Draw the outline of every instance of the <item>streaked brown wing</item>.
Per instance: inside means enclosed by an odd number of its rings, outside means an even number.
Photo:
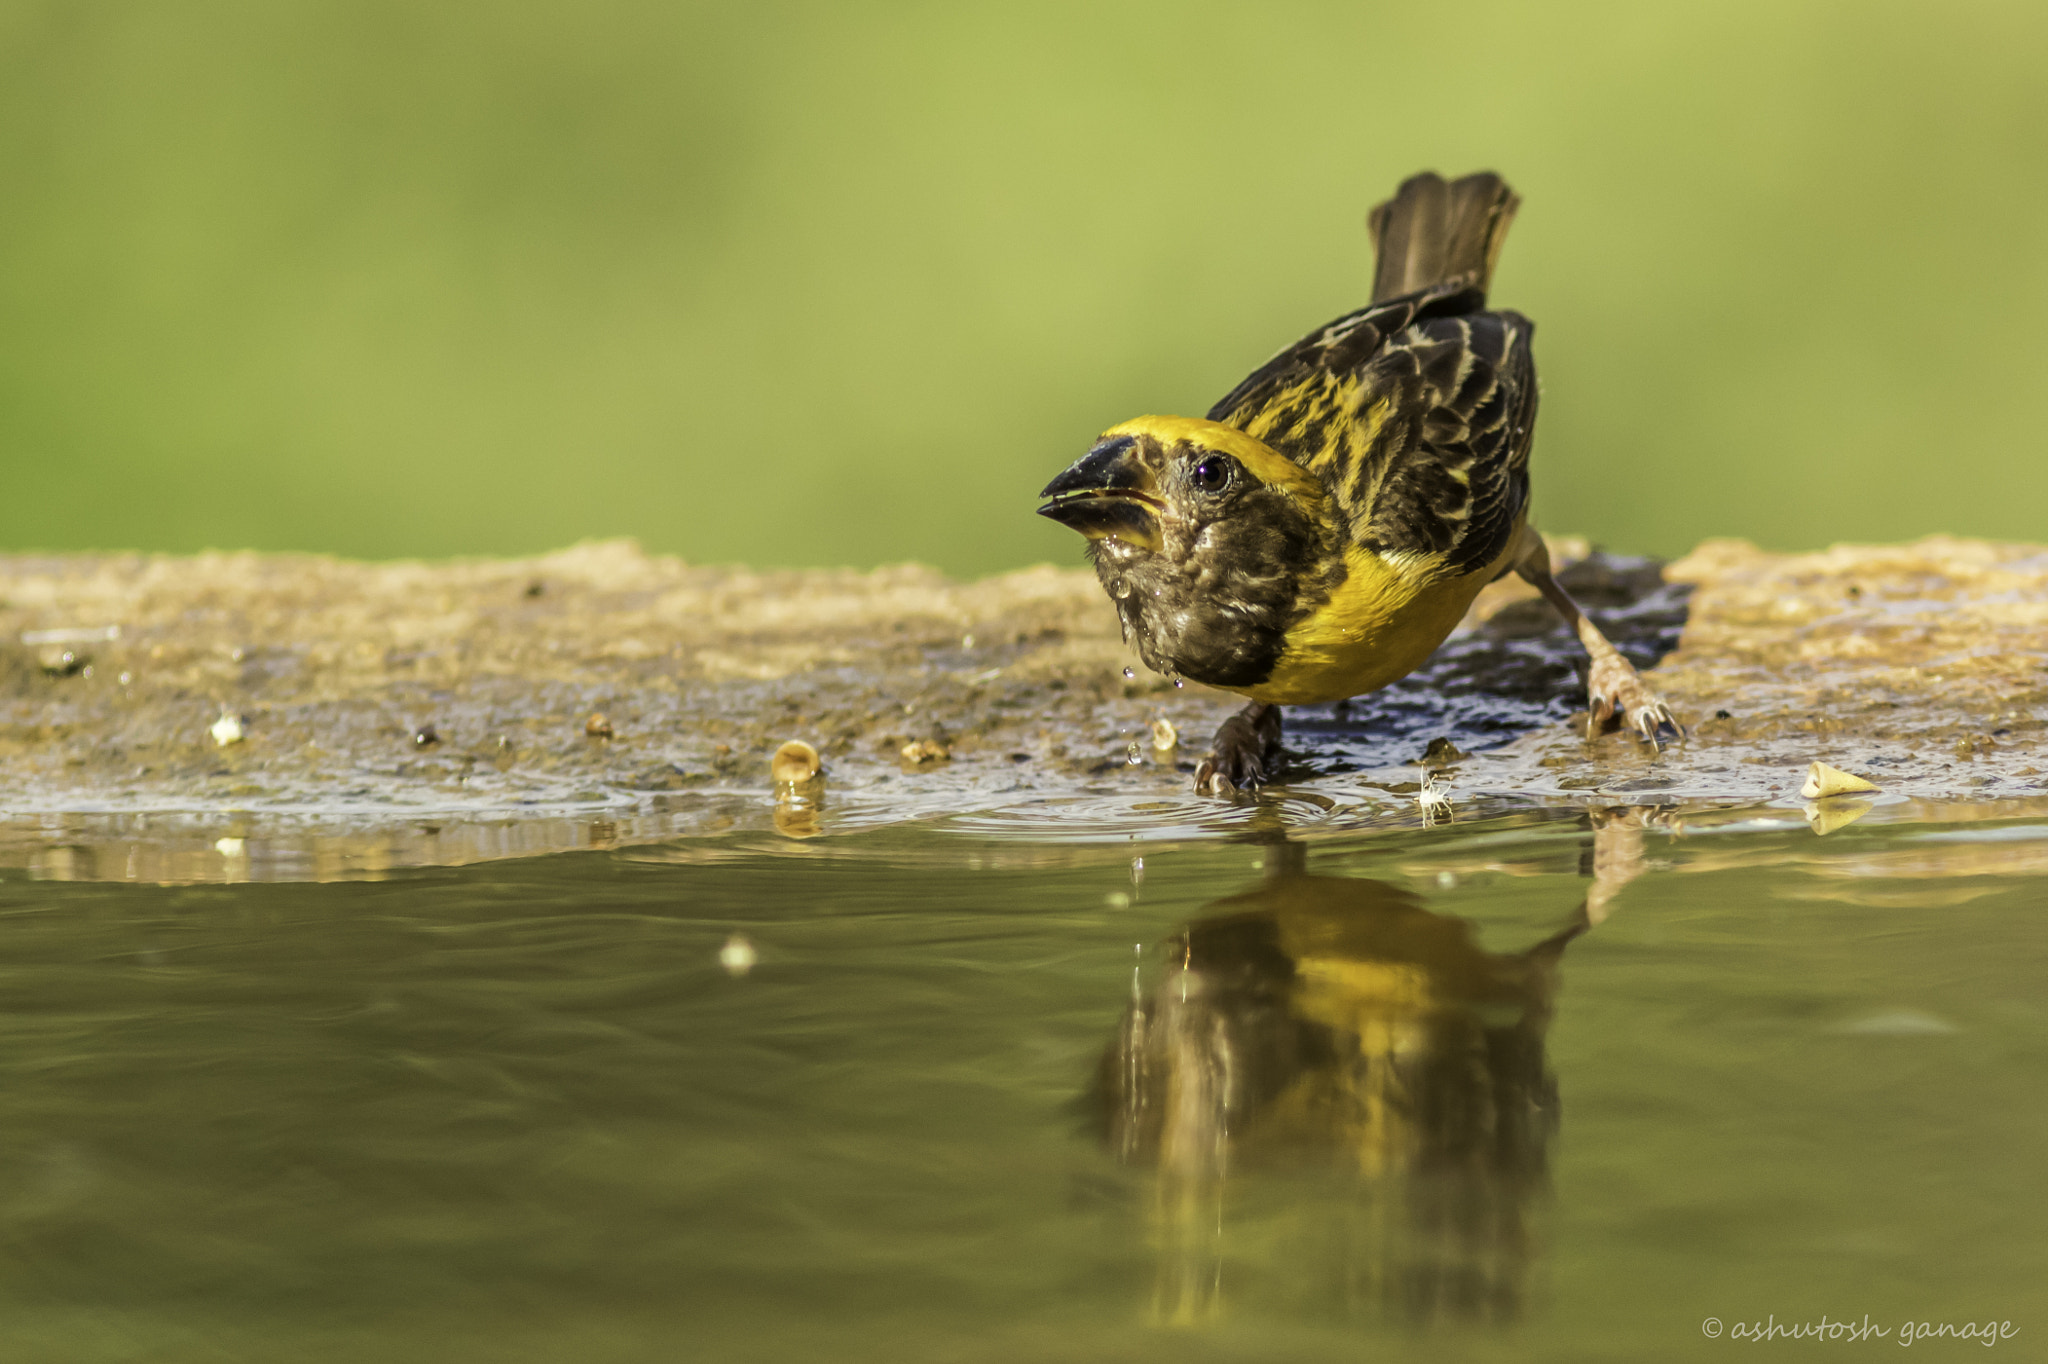
[[[1482,568],[1506,548],[1528,496],[1527,460],[1535,417],[1536,385],[1529,344],[1534,325],[1517,313],[1483,311],[1483,297],[1474,289],[1447,288],[1387,301],[1338,319],[1272,359],[1211,410],[1209,418],[1243,429],[1321,476],[1346,514],[1353,542],[1385,554],[1428,554],[1460,573]]]

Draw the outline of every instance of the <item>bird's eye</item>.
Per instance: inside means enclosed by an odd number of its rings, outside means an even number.
[[[1193,467],[1190,477],[1193,485],[1199,491],[1212,494],[1221,492],[1231,484],[1234,474],[1235,462],[1226,456],[1212,455],[1204,458]]]

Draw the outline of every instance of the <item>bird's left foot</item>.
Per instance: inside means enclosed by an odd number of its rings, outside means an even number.
[[[1663,701],[1645,683],[1633,665],[1617,651],[1610,650],[1593,660],[1588,679],[1589,707],[1589,739],[1613,727],[1624,726],[1636,736],[1660,748],[1660,737],[1684,738],[1684,730]]]
[[[1253,703],[1223,723],[1212,740],[1211,751],[1197,767],[1194,782],[1196,793],[1226,798],[1266,783],[1279,760],[1282,725],[1280,707]]]

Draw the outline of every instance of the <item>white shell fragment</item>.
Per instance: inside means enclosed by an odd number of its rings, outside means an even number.
[[[1811,765],[1807,779],[1800,792],[1803,799],[1816,800],[1835,796],[1879,791],[1878,787],[1871,782],[1820,761],[1815,761]]]
[[[209,729],[216,744],[223,747],[242,742],[246,736],[241,718],[232,712],[224,711]]]

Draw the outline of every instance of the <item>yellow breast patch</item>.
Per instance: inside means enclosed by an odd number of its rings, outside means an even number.
[[[1443,578],[1441,561],[1413,556],[1384,557],[1356,545],[1347,551],[1348,577],[1323,605],[1288,632],[1285,648],[1272,674],[1258,686],[1236,689],[1258,703],[1289,705],[1330,702],[1375,691],[1410,673],[1425,662],[1462,619],[1477,594],[1504,567],[1509,551],[1475,573]]]

